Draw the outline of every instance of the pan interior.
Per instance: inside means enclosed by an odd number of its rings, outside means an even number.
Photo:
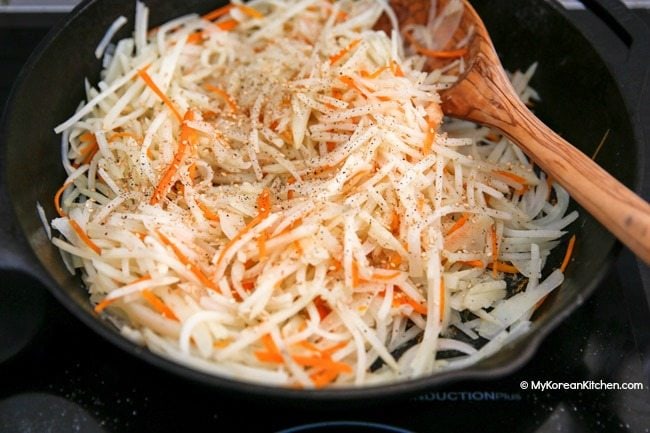
[[[36,202],[41,203],[50,219],[56,215],[51,199],[65,177],[60,161],[59,138],[53,132],[53,128],[72,114],[84,95],[83,84],[86,77],[93,83],[97,82],[100,66],[93,53],[106,28],[120,15],[134,17],[134,2],[98,0],[86,3],[71,16],[65,26],[53,31],[24,71],[13,96],[6,120],[5,179],[20,225],[40,264],[48,273],[50,290],[86,322],[124,348],[171,369],[172,363],[159,362],[153,354],[137,350],[106,322],[94,319],[85,291],[78,279],[67,272],[56,249],[48,242],[36,212]],[[559,11],[546,1],[534,0],[516,6],[508,0],[477,0],[472,2],[485,22],[506,68],[512,70],[525,68],[538,61],[538,70],[531,84],[543,98],[533,108],[540,118],[588,155],[592,154],[607,131],[609,135],[596,161],[628,186],[633,184],[637,151],[633,128],[615,82],[605,65],[588,42]],[[531,337],[542,334],[578,305],[594,288],[601,270],[608,262],[614,243],[614,238],[582,210],[581,217],[570,228],[577,234],[578,243],[563,286],[547,301],[539,312]],[[167,20],[191,11],[205,12],[219,6],[213,1],[168,2],[160,0],[148,0],[152,24],[157,25]],[[471,368],[472,372],[486,374],[518,363],[530,342],[530,338],[521,340]],[[214,377],[193,373],[183,368],[175,368],[183,375],[221,386],[229,382]],[[441,383],[453,376],[446,373],[417,381],[411,390]],[[560,246],[548,261],[547,270],[557,267],[565,253]],[[126,37],[131,29],[123,28],[117,37]]]

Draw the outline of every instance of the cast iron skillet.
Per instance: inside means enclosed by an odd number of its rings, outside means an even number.
[[[572,228],[578,239],[575,259],[568,269],[565,282],[539,311],[530,333],[491,357],[471,367],[410,381],[369,388],[313,391],[282,389],[229,380],[190,369],[156,355],[122,337],[107,321],[101,320],[93,313],[80,279],[67,272],[56,249],[49,243],[36,212],[36,203],[40,201],[50,219],[55,216],[51,198],[65,177],[60,161],[59,138],[52,132],[53,127],[71,115],[82,98],[84,77],[96,83],[100,66],[93,54],[96,44],[117,16],[124,15],[133,22],[134,4],[132,0],[89,0],[78,6],[66,20],[53,30],[32,56],[13,90],[2,125],[0,161],[0,192],[3,196],[0,217],[0,263],[3,268],[20,270],[39,280],[81,321],[124,351],[178,376],[222,390],[242,394],[279,398],[286,401],[357,401],[409,395],[458,380],[496,378],[514,371],[532,357],[541,340],[591,294],[609,267],[616,242],[610,234],[584,212]],[[642,124],[636,110],[639,102],[637,90],[645,76],[644,58],[649,51],[642,37],[644,31],[615,0],[592,1],[599,12],[612,11],[608,18],[630,47],[630,57],[616,72],[620,80],[618,84],[602,60],[585,37],[572,26],[557,6],[542,0],[514,3],[510,0],[475,0],[474,4],[484,19],[507,69],[525,68],[537,60],[540,64],[532,84],[544,98],[535,108],[541,118],[588,154],[592,153],[606,131],[610,130],[608,141],[599,155],[598,162],[628,186],[634,187],[642,170]],[[213,0],[191,0],[180,2],[148,0],[151,11],[151,26],[191,11],[205,12],[219,5]],[[548,269],[557,267],[564,253],[562,247],[548,262]],[[132,30],[124,28],[117,37],[127,37]]]

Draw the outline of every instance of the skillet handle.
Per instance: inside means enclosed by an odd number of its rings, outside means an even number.
[[[650,28],[620,0],[580,0],[580,2],[604,23],[628,49],[627,55],[622,62],[608,58],[607,53],[603,53],[605,58],[619,83],[620,88],[633,115],[636,115],[643,102],[643,91],[650,68],[648,60],[650,56]]]
[[[28,274],[40,279],[40,273],[35,265],[36,259],[30,249],[19,226],[8,194],[3,185],[0,187],[0,271],[17,271]]]

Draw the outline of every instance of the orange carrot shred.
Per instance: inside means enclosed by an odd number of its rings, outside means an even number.
[[[99,303],[95,306],[94,310],[96,313],[100,313],[106,308],[119,299],[117,298],[107,299],[105,298],[104,300]],[[144,276],[132,281],[133,282],[128,283],[128,285],[136,284],[137,283],[151,279],[151,276],[148,274]]]
[[[412,307],[414,311],[422,315],[427,315],[428,311],[426,305],[420,303],[415,301],[402,291],[400,291],[398,286],[394,286],[395,291],[393,297],[393,306],[397,307],[401,305],[407,304]]]
[[[384,66],[377,69],[375,72],[372,73],[367,77],[372,79],[376,78],[383,72],[389,68],[388,66]]]
[[[463,214],[447,232],[444,236],[448,236],[450,235],[459,229],[467,222],[469,218],[467,214]]]
[[[239,23],[239,22],[233,19],[229,19],[229,20],[222,21],[216,24],[221,30],[225,31],[229,31],[235,28]]]
[[[221,349],[227,347],[231,344],[231,341],[227,339],[221,339],[223,340],[218,340],[214,341],[213,346],[214,348]]]
[[[118,132],[111,134],[108,138],[108,142],[112,142],[120,138],[128,137],[132,138],[136,141],[140,141],[140,138],[136,137],[134,134],[127,132]]]
[[[359,93],[363,95],[363,93],[360,88],[359,88],[351,77],[347,76],[342,76],[338,77],[338,79],[349,87],[355,90]]]
[[[219,96],[224,99],[229,106],[233,112],[239,112],[239,107],[235,100],[226,92],[222,89],[207,83],[203,85],[205,89]]]
[[[222,7],[220,7],[202,16],[203,19],[210,21],[212,21],[230,12],[234,5],[233,4],[229,4]]]
[[[180,321],[179,320],[172,310],[157,296],[149,290],[145,289],[141,291],[142,297],[157,311],[163,316],[168,319],[176,321]]]
[[[427,129],[425,137],[423,144],[423,148],[422,153],[425,155],[429,155],[431,152],[433,145],[433,144],[435,137],[435,131],[433,127],[429,124],[427,127]]]
[[[459,58],[465,56],[468,50],[465,48],[450,50],[435,50],[427,49],[418,44],[413,44],[414,48],[418,53],[428,57],[434,58],[445,59],[452,59]]]
[[[207,220],[218,222],[220,220],[219,216],[210,210],[205,203],[202,202],[198,200],[196,202],[198,206]]]
[[[257,239],[257,245],[259,253],[259,261],[262,261],[266,259],[267,252],[266,247],[266,240],[268,239],[268,235],[266,231],[263,231],[259,236]]]
[[[360,278],[358,265],[356,261],[352,261],[352,268],[351,272],[352,276],[352,284],[354,288],[358,287],[364,280]]]
[[[497,238],[496,228],[495,224],[492,224],[490,232],[491,232],[492,247],[493,261],[494,265],[492,271],[493,269],[493,277],[496,278],[497,276],[498,271],[498,267],[496,264],[498,260],[498,256],[499,254]]]
[[[203,42],[205,36],[204,32],[196,32],[189,35],[188,35],[187,39],[187,43],[190,44],[198,44],[202,42]]]
[[[71,226],[82,241],[87,244],[87,246],[91,248],[96,254],[101,255],[101,249],[92,241],[75,220],[70,219],[69,222]]]
[[[240,231],[228,242],[221,252],[217,261],[216,265],[219,266],[223,260],[228,250],[244,235],[268,216],[270,212],[271,206],[270,190],[266,187],[257,199],[258,209],[258,215],[254,218]]]
[[[571,259],[576,240],[576,236],[574,233],[570,239],[567,248],[562,264],[560,268],[561,272],[565,272],[566,269]]]
[[[242,288],[247,291],[250,291],[255,288],[256,280],[255,278],[250,278],[241,281]]]
[[[193,142],[195,134],[191,128],[185,122],[194,119],[192,110],[188,110],[185,114],[184,120],[181,126],[180,136],[178,142],[178,147],[171,163],[163,175],[154,191],[150,200],[150,204],[153,205],[157,204],[164,196],[171,185],[177,170],[183,161],[186,147]]]
[[[319,314],[321,320],[328,316],[331,311],[331,309],[328,305],[325,300],[323,300],[321,296],[316,296],[318,297],[314,298],[313,302]]]
[[[497,271],[502,272],[513,274],[518,274],[519,272],[517,268],[512,265],[497,261],[496,261],[492,263],[487,266],[490,267],[494,269],[497,269]]]
[[[114,298],[112,299],[105,299],[103,300],[94,307],[94,311],[99,314],[100,313],[118,299]]]
[[[342,49],[337,53],[331,56],[330,56],[329,60],[331,65],[333,65],[336,63],[351,51],[359,44],[361,40],[360,39],[356,39],[352,41],[346,46],[346,47]]]
[[[390,229],[393,234],[397,234],[399,232],[400,228],[400,216],[398,212],[393,209],[392,212],[391,216]]]
[[[67,216],[66,214],[61,207],[60,202],[61,197],[63,193],[73,182],[67,182],[60,187],[55,194],[54,199],[54,205],[55,209],[60,217],[62,217],[62,218]]]
[[[398,252],[394,251],[388,251],[387,256],[388,254],[388,263],[390,268],[397,268],[402,262],[402,257]]]
[[[252,18],[259,19],[263,18],[264,16],[262,13],[252,7],[245,5],[241,4],[237,4],[237,8],[245,14]]]
[[[158,231],[155,231],[164,244],[172,248],[173,251],[179,260],[181,262],[190,269],[190,270],[197,278],[201,283],[210,288],[218,292],[221,292],[217,285],[206,276],[199,266],[191,261],[181,252],[179,248],[170,241],[165,235]]]
[[[405,75],[403,71],[399,65],[394,59],[393,61],[392,59],[390,68],[393,73],[396,77],[404,77]]]
[[[371,277],[372,280],[380,281],[384,281],[391,280],[395,278],[400,275],[401,275],[401,272],[397,271],[392,273],[388,274],[373,273]]]
[[[527,185],[527,180],[524,178],[513,173],[506,171],[499,170],[495,170],[494,173],[503,177],[509,178],[510,179],[522,185],[522,187]]]
[[[172,112],[179,122],[183,122],[183,118],[178,111],[172,102],[161,90],[155,83],[148,73],[147,74],[146,68],[141,68],[143,69],[138,70],[137,74],[147,85],[163,102]]]
[[[462,263],[465,265],[472,267],[477,267],[484,268],[485,266],[484,262],[480,260],[473,260],[469,261],[463,261]]]
[[[336,17],[336,22],[338,23],[347,20],[348,16],[348,14],[347,13],[343,11],[339,11]]]
[[[80,156],[84,157],[80,160],[80,166],[89,163],[94,157],[98,151],[99,147],[94,133],[87,132],[80,136],[80,140],[85,143],[87,143],[85,147],[80,152]]]

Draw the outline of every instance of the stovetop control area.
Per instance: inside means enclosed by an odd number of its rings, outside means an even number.
[[[513,375],[489,381],[465,381],[406,399],[373,404],[344,406],[282,405],[276,402],[235,397],[177,378],[125,354],[86,327],[63,308],[42,286],[30,279],[14,272],[0,272],[0,432],[168,432],[193,431],[248,432],[406,432],[470,431],[491,432],[650,432],[650,318],[644,293],[648,293],[648,268],[639,264],[627,250],[618,251],[614,265],[593,296],[544,340],[533,359]],[[75,1],[0,0],[0,106],[4,105],[13,82],[25,60],[48,31],[49,26],[75,5]],[[590,19],[577,1],[562,0],[577,25],[588,25]],[[649,1],[627,1],[627,5],[650,25]],[[642,389],[614,389],[625,386]]]

